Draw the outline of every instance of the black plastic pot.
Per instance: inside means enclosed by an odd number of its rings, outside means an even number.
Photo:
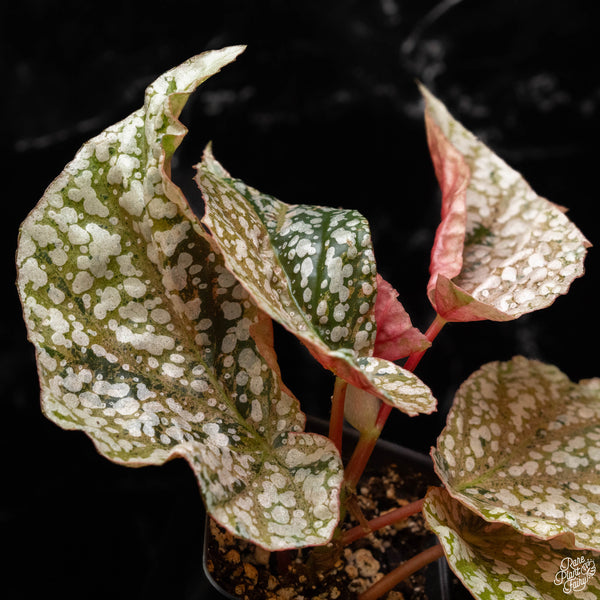
[[[430,457],[412,450],[384,440],[379,440],[372,455],[370,463],[380,465],[393,464],[397,465],[400,474],[420,473],[429,485],[438,485],[439,481],[435,475]],[[442,558],[427,567],[426,574],[426,592],[429,600],[465,600],[473,598],[453,575],[449,568],[445,559]],[[204,548],[204,560],[203,564],[206,577],[213,585],[216,593],[223,599],[238,600],[238,597],[226,591],[213,577],[207,566],[208,546],[210,542],[210,517],[207,516],[205,531]],[[327,433],[328,423],[322,420],[309,417],[307,423],[307,431],[323,434]],[[344,448],[351,450],[358,439],[358,432],[352,429],[345,429],[344,434]],[[431,544],[435,543],[435,537],[432,533]]]

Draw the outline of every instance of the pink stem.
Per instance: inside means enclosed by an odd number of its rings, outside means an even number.
[[[436,544],[405,562],[378,581],[370,588],[358,597],[358,600],[376,600],[393,589],[396,585],[404,580],[423,567],[443,556],[443,550],[440,544]]]
[[[414,502],[393,510],[367,522],[366,527],[359,525],[345,532],[342,536],[340,545],[345,546],[363,537],[388,525],[402,521],[421,511],[424,502],[424,498]]]
[[[426,332],[425,336],[431,343],[435,339],[447,321],[438,315],[436,317]],[[405,370],[413,372],[416,367],[427,350],[427,349],[411,354],[404,365]]]
[[[332,441],[341,455],[342,449],[343,426],[344,418],[344,414],[345,396],[347,387],[347,383],[339,377],[336,377],[332,399],[332,405],[329,426],[329,437]]]
[[[367,465],[373,450],[392,409],[390,405],[382,402],[374,428],[367,435],[361,435],[345,472],[345,480],[352,490],[355,488]],[[428,340],[432,342],[446,323],[445,319],[437,315],[425,334]],[[412,372],[416,367],[420,361],[426,350],[410,354],[403,368]]]
[[[350,460],[345,470],[345,480],[346,484],[351,490],[355,490],[359,480],[365,469],[374,448],[378,439],[378,436],[365,435],[361,435]]]

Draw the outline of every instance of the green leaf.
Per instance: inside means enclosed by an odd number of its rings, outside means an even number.
[[[488,520],[505,523],[525,534],[547,539],[559,537],[570,547],[600,550],[600,380],[587,380],[575,385],[555,367],[517,356],[511,361],[489,363],[473,374],[458,391],[446,425],[432,454],[436,471],[452,496]]]
[[[477,600],[561,600],[570,596],[584,600],[593,600],[600,597],[600,581],[595,570],[600,563],[600,553],[570,549],[556,541],[549,543],[521,534],[511,527],[496,523],[488,523],[456,501],[443,488],[431,488],[425,500],[423,513],[429,526],[439,538],[451,568]]]
[[[305,421],[297,401],[282,384],[272,348],[271,325],[226,267],[177,186],[169,178],[171,156],[186,131],[177,118],[191,92],[204,80],[232,60],[244,49],[237,47],[201,54],[166,73],[147,89],[144,107],[85,144],[47,191],[22,226],[18,251],[18,286],[30,339],[36,347],[43,411],[62,428],[85,430],[103,456],[126,465],[160,464],[177,456],[185,457],[196,473],[209,513],[233,532],[271,549],[326,543],[338,521],[342,465],[334,446],[323,437],[301,433]]]
[[[437,232],[432,253],[428,294],[438,314],[448,321],[468,321],[486,319],[505,321],[548,306],[560,295],[567,292],[572,281],[583,274],[583,262],[589,242],[565,215],[563,209],[536,194],[520,174],[510,167],[451,116],[443,104],[421,85],[421,90],[426,102],[425,116],[429,146],[436,173],[442,192],[442,220]]]
[[[263,310],[302,340],[319,362],[341,378],[409,414],[428,413],[435,409],[435,401],[430,390],[417,377],[386,359],[372,356],[376,336],[375,301],[377,288],[376,269],[368,225],[364,217],[355,211],[308,205],[289,205],[258,191],[235,179],[215,160],[209,147],[198,167],[197,182],[203,193],[206,205],[205,223],[224,256],[226,264]],[[421,350],[422,340],[415,342]]]

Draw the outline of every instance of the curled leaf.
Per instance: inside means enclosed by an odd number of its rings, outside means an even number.
[[[600,597],[600,582],[595,572],[600,563],[600,553],[589,551],[574,550],[557,541],[549,543],[521,534],[510,526],[487,522],[455,500],[443,488],[431,488],[425,500],[423,514],[429,526],[439,538],[450,566],[457,576],[478,600],[505,599],[558,600],[572,595],[576,598],[591,600]]]
[[[232,178],[207,149],[198,168],[197,179],[206,203],[205,223],[224,256],[227,266],[250,293],[260,308],[298,337],[321,364],[346,381],[411,415],[431,412],[435,407],[435,401],[429,389],[416,376],[386,359],[373,356],[376,334],[375,301],[377,290],[376,269],[368,225],[364,217],[355,211],[305,205],[289,205],[250,187],[240,180]]]
[[[323,437],[302,433],[304,418],[297,401],[281,382],[264,316],[229,271],[169,174],[171,156],[187,130],[177,119],[188,97],[200,83],[233,60],[244,48],[236,47],[198,55],[160,77],[147,89],[144,107],[86,143],[49,188],[21,227],[18,254],[18,287],[29,335],[36,349],[43,410],[58,426],[86,431],[101,454],[116,462],[132,466],[162,463],[177,456],[185,457],[194,470],[209,512],[232,532],[272,549],[324,543],[330,538],[339,518],[339,493],[343,472],[335,446]]]
[[[374,430],[376,422],[381,406],[381,400],[364,390],[349,385],[346,390],[344,406],[344,416],[346,421],[353,427],[362,433],[366,433],[370,430]]]
[[[378,274],[377,279],[377,296],[374,309],[377,330],[373,352],[374,356],[392,361],[403,358],[414,352],[423,351],[431,345],[430,341],[416,328],[412,324],[408,314],[402,305],[397,299],[399,293]]]
[[[432,252],[428,295],[437,313],[447,321],[467,321],[487,319],[505,321],[548,306],[560,295],[567,292],[572,281],[583,274],[583,262],[589,242],[566,216],[562,209],[536,194],[525,180],[451,116],[443,104],[421,85],[421,90],[426,102],[425,116],[428,141],[436,174],[442,190],[442,220],[437,232]]]
[[[446,425],[432,454],[436,471],[451,495],[487,520],[507,524],[524,534],[543,539],[559,538],[562,543],[572,548],[600,550],[600,380],[590,380],[575,384],[555,367],[517,356],[512,361],[489,363],[473,374],[458,391]]]

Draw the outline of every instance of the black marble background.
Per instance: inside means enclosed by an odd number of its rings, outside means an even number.
[[[525,176],[537,192],[564,206],[592,243],[598,243],[598,135],[600,127],[599,4],[588,0],[443,0],[305,0],[301,2],[237,0],[158,3],[21,0],[1,8],[2,128],[4,234],[0,236],[2,264],[5,272],[0,380],[1,414],[0,544],[9,554],[0,560],[0,598],[97,598],[194,599],[215,597],[205,590],[201,569],[203,510],[193,474],[183,461],[136,470],[114,465],[96,454],[90,441],[81,433],[63,431],[41,416],[32,347],[27,341],[15,288],[14,256],[18,226],[82,143],[142,105],[144,88],[162,72],[203,50],[241,43],[249,45],[244,55],[196,91],[182,117],[191,130],[176,156],[174,177],[193,203],[200,195],[191,179],[205,143],[212,139],[216,155],[235,176],[289,203],[315,203],[357,208],[370,220],[380,272],[399,290],[401,299],[417,326],[425,330],[434,315],[425,295],[430,247],[439,217],[439,193],[426,147],[421,105],[414,79],[423,81],[461,121]],[[593,248],[586,261],[588,274],[550,308],[506,324],[480,323],[447,326],[417,370],[441,402],[438,414],[411,419],[398,414],[387,425],[383,436],[424,452],[434,443],[457,385],[484,362],[520,354],[558,364],[573,380],[599,375],[597,299],[600,265]],[[291,337],[279,331],[278,343],[285,380],[309,412],[327,417],[332,380]]]

